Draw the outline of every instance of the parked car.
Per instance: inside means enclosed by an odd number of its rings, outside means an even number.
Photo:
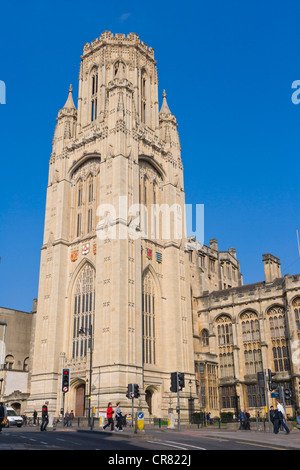
[[[17,414],[15,410],[11,407],[7,407],[7,423],[6,421],[5,427],[15,426],[20,427],[24,424],[24,421],[22,417]]]

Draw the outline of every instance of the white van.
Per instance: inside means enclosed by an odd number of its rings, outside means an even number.
[[[24,424],[24,421],[22,417],[17,414],[15,410],[11,407],[7,407],[7,423],[6,421],[5,427],[15,426],[20,427]]]

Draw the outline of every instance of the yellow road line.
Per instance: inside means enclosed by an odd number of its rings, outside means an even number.
[[[246,441],[234,441],[237,443],[245,444],[261,447],[267,447],[271,449],[278,450],[285,450],[287,449],[276,447],[270,446],[267,444],[263,444],[265,445],[250,442]]]

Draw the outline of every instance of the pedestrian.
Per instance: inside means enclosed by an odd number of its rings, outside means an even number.
[[[297,429],[300,429],[300,410],[297,411],[296,425]]]
[[[279,421],[278,416],[279,416],[277,408],[275,410],[273,406],[271,406],[270,409],[270,419],[273,425],[273,431],[276,435],[278,433],[279,429]]]
[[[33,415],[33,425],[36,426],[37,416],[37,412],[38,411],[34,410]]]
[[[285,430],[288,435],[290,432],[290,431],[287,426],[285,420],[287,419],[285,411],[279,400],[277,400],[277,405],[279,424],[279,428],[282,426]]]
[[[239,414],[240,426],[240,430],[244,430],[245,428],[246,415],[245,414],[244,409],[241,409],[240,413]]]
[[[111,402],[108,403],[107,412],[107,416],[108,422],[103,428],[103,430],[110,425],[111,425],[111,430],[113,433],[114,429],[114,422],[113,418],[114,410],[113,410]]]
[[[74,418],[74,414],[72,409],[69,416],[69,426],[72,426],[72,422]]]
[[[246,430],[250,430],[250,414],[247,410],[245,413],[245,428]]]
[[[0,433],[2,433],[2,424],[6,416],[5,413],[5,408],[2,402],[0,404]]]
[[[122,426],[122,424],[123,418],[120,406],[120,402],[117,403],[116,412],[116,420],[117,424],[116,425],[116,429],[119,431],[123,431]]]
[[[42,421],[40,430],[42,431],[46,431],[47,426],[49,422],[48,409],[48,401],[46,401],[44,405],[42,407]]]
[[[69,414],[68,410],[67,410],[64,416],[64,426],[67,426],[68,428],[69,424]]]

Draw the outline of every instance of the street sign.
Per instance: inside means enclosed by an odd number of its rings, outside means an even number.
[[[279,398],[279,393],[277,392],[272,392],[271,394],[271,398]]]
[[[138,419],[141,420],[144,418],[144,413],[143,412],[139,412],[138,415]]]

